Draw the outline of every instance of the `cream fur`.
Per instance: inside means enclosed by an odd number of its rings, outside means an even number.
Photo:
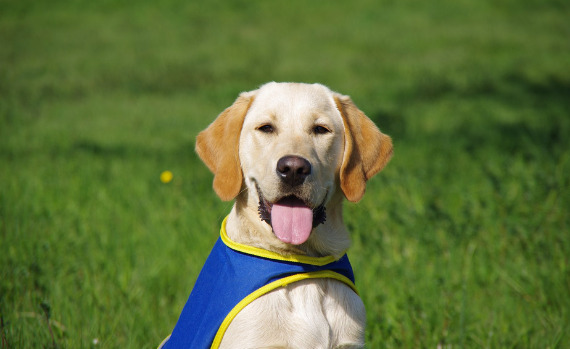
[[[363,196],[366,180],[384,167],[392,154],[392,142],[345,96],[338,95],[320,84],[268,83],[258,90],[245,93],[208,128],[199,135],[197,141],[197,152],[216,176],[214,187],[222,199],[236,199],[225,228],[231,240],[284,254],[304,254],[312,256],[332,255],[340,257],[350,245],[350,238],[342,218],[342,203],[345,197],[356,202]],[[335,280],[323,279],[311,279],[288,285],[264,295],[247,306],[236,316],[223,337],[221,348],[359,348],[364,346],[365,310],[361,299],[347,286]],[[314,228],[308,240],[297,247],[277,240],[270,225],[260,220],[258,212],[258,187],[268,202],[275,202],[285,196],[295,194],[314,209],[323,203],[326,208],[326,222]],[[300,186],[284,193],[275,169],[278,160],[285,155],[295,155],[307,159],[312,165],[312,172]],[[316,125],[326,128],[329,132],[319,135],[313,131]],[[264,125],[272,125],[272,133],[261,132],[259,128]]]

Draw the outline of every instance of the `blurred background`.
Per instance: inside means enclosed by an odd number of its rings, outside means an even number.
[[[352,260],[358,287],[367,308],[367,342],[369,348],[452,347],[564,348],[570,346],[570,141],[570,3],[562,0],[322,1],[162,1],[0,0],[0,348],[155,348],[172,329],[231,204],[218,200],[211,188],[212,176],[193,152],[195,136],[241,93],[269,81],[320,82],[348,96],[394,140],[395,154],[385,170],[370,181],[363,201],[345,206],[345,220],[353,235]]]

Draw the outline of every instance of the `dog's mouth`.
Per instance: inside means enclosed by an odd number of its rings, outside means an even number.
[[[310,208],[303,200],[293,195],[286,196],[273,203],[268,202],[264,197],[258,185],[257,190],[259,198],[258,212],[261,219],[271,226],[276,237],[283,242],[295,245],[299,245],[307,241],[313,228],[326,221],[326,211],[323,203],[314,209]]]

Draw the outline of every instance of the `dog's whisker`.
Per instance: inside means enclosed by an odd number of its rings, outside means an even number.
[[[249,188],[245,187],[238,193],[238,196],[247,191],[249,190],[247,189]]]

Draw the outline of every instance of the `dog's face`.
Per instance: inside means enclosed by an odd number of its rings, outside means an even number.
[[[273,83],[265,86],[259,90],[245,117],[239,141],[239,157],[245,185],[249,193],[258,203],[261,219],[271,225],[275,234],[281,241],[297,245],[303,243],[307,240],[312,229],[326,219],[325,207],[338,184],[338,175],[341,164],[344,147],[344,127],[342,118],[329,89],[319,85],[291,84],[284,85]]]
[[[254,91],[244,93],[205,130],[198,135],[196,149],[202,159],[215,175],[213,188],[223,200],[231,200],[241,192],[240,197],[246,195],[246,206],[259,210],[259,218],[270,226],[277,238],[285,243],[296,245],[303,244],[309,237],[313,229],[326,220],[326,207],[333,196],[341,190],[347,199],[356,202],[363,196],[367,180],[385,166],[392,154],[392,144],[390,138],[382,133],[352,102],[348,97],[337,94],[320,84],[269,83]]]

